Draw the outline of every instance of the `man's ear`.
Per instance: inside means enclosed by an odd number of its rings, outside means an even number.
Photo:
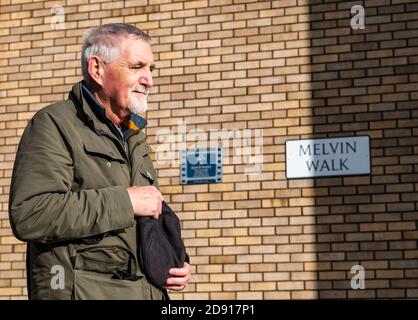
[[[103,66],[99,57],[93,55],[89,57],[87,64],[87,69],[91,80],[92,80],[100,86],[102,86],[103,82],[103,77],[104,73]]]

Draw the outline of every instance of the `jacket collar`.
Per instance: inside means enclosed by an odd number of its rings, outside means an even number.
[[[76,100],[77,104],[80,106],[86,117],[88,123],[97,134],[119,135],[118,130],[111,120],[106,117],[104,108],[101,104],[90,91],[87,84],[83,81],[81,81],[74,85],[69,95],[69,99]],[[137,115],[132,114],[129,118],[122,122],[121,126],[124,137],[126,138],[134,134],[139,133],[147,124],[147,120]]]

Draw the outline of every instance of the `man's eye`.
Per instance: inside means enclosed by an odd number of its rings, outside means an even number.
[[[136,70],[141,69],[145,67],[145,65],[132,65],[128,67],[131,68],[129,69]],[[150,69],[150,70],[152,73],[155,69],[155,67],[151,66]]]

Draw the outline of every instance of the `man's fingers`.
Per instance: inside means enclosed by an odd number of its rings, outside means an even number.
[[[172,277],[167,279],[166,281],[166,285],[169,286],[183,286],[187,285],[190,278],[191,277],[188,276],[184,277]]]
[[[152,186],[150,188],[156,202],[156,208],[153,213],[153,218],[158,219],[159,216],[162,212],[162,205],[163,197],[161,193],[156,187]]]
[[[184,277],[188,275],[189,273],[187,269],[185,268],[173,268],[169,270],[169,274],[176,277]]]
[[[180,291],[185,289],[185,288],[184,284],[183,286],[165,286],[162,288],[168,289],[166,290],[176,291]]]
[[[162,212],[162,202],[160,197],[160,200],[158,202],[158,211],[160,215]]]
[[[172,268],[169,270],[169,274],[174,275],[172,276],[183,277],[191,274],[191,266],[186,262],[184,262],[184,264],[182,268]]]
[[[160,192],[156,189],[157,193],[158,191],[157,204],[157,209],[156,218],[160,217],[159,216],[162,212],[162,196]]]
[[[170,290],[178,291],[183,290],[190,280],[191,276],[191,268],[189,264],[185,262],[183,268],[173,268],[169,270],[169,273],[174,276],[169,278],[166,281],[166,288]]]
[[[162,210],[162,202],[163,198],[161,192],[154,186],[132,186],[127,189],[134,211],[135,216],[151,216],[157,220]]]

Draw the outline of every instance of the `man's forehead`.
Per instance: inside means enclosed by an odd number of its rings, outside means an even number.
[[[121,58],[127,60],[131,63],[137,63],[139,62],[149,64],[154,64],[154,58],[152,50],[150,44],[144,40],[140,38],[131,36],[126,38],[122,44]]]

